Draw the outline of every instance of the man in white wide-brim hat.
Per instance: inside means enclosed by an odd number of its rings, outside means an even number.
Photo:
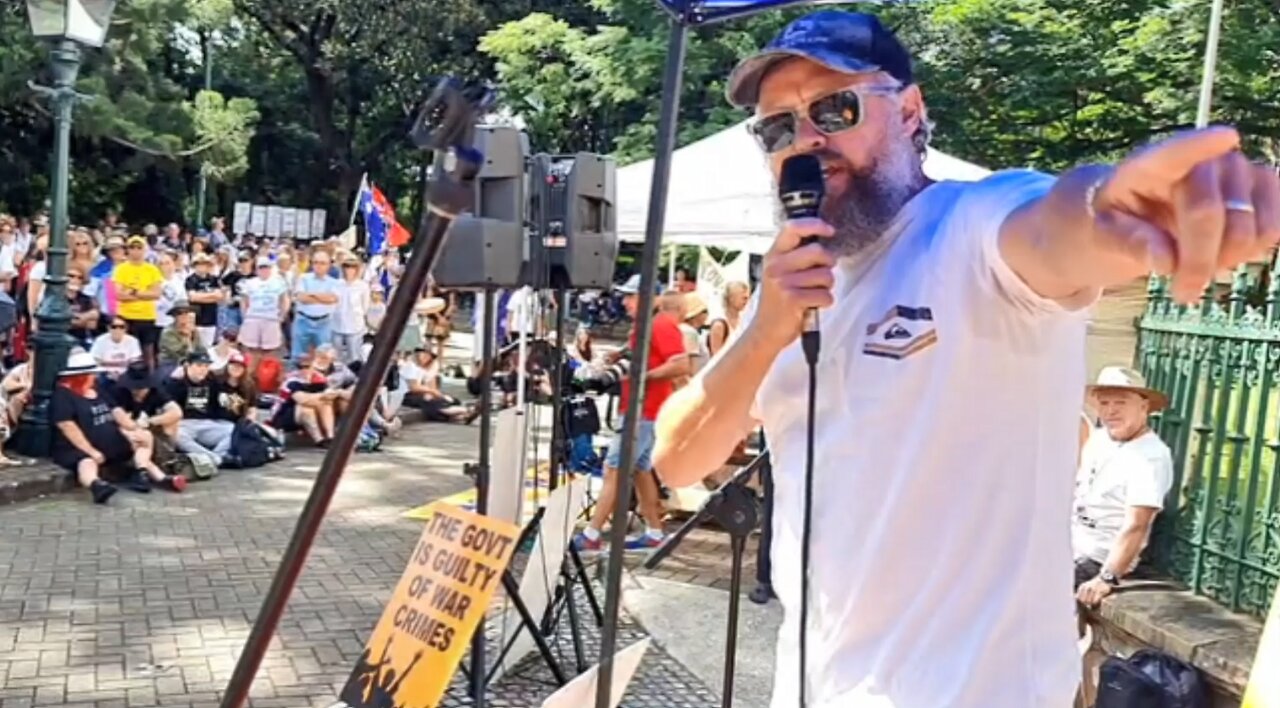
[[[1101,369],[1095,383],[1086,389],[1101,424],[1092,431],[1082,451],[1076,486],[1072,530],[1077,598],[1084,605],[1095,606],[1136,569],[1155,520],[1173,483],[1171,448],[1148,426],[1149,415],[1167,407],[1168,396],[1147,386],[1141,374],[1129,368],[1114,366]]]

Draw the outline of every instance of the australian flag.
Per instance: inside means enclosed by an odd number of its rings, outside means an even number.
[[[380,189],[366,180],[362,185],[357,200],[359,211],[363,216],[367,238],[367,252],[371,255],[381,253],[387,247],[399,247],[408,243],[410,239],[409,231],[396,220],[394,209]]]

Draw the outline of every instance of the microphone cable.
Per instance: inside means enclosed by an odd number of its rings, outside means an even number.
[[[811,541],[814,474],[816,414],[817,369],[820,347],[820,333],[816,326],[803,332],[801,336],[801,344],[808,370],[808,378],[805,467],[804,472],[801,565],[801,586],[799,640],[800,697],[799,708],[807,708],[808,660],[807,643],[810,585]]]

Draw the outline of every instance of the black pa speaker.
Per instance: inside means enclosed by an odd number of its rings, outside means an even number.
[[[551,287],[584,288],[608,288],[612,283],[618,252],[616,225],[616,163],[612,158],[591,153],[559,156],[536,155],[531,162],[531,180],[535,198],[532,211],[536,232],[533,247],[537,251],[530,265],[549,269]]]
[[[484,156],[485,161],[475,179],[475,203],[471,214],[461,214],[454,222],[432,274],[435,283],[442,288],[508,288],[521,286],[522,272],[528,256],[528,242],[525,235],[526,179],[525,167],[529,156],[528,137],[517,128],[505,126],[476,126],[475,146]]]

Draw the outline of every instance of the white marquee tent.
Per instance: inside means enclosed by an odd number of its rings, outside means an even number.
[[[764,253],[776,231],[774,212],[775,188],[763,154],[744,122],[674,152],[665,222],[664,244],[713,246]],[[619,169],[617,173],[618,229],[620,240],[643,243],[653,167],[653,160],[646,160]],[[925,173],[937,180],[975,181],[989,174],[988,170],[931,149],[924,165]]]

